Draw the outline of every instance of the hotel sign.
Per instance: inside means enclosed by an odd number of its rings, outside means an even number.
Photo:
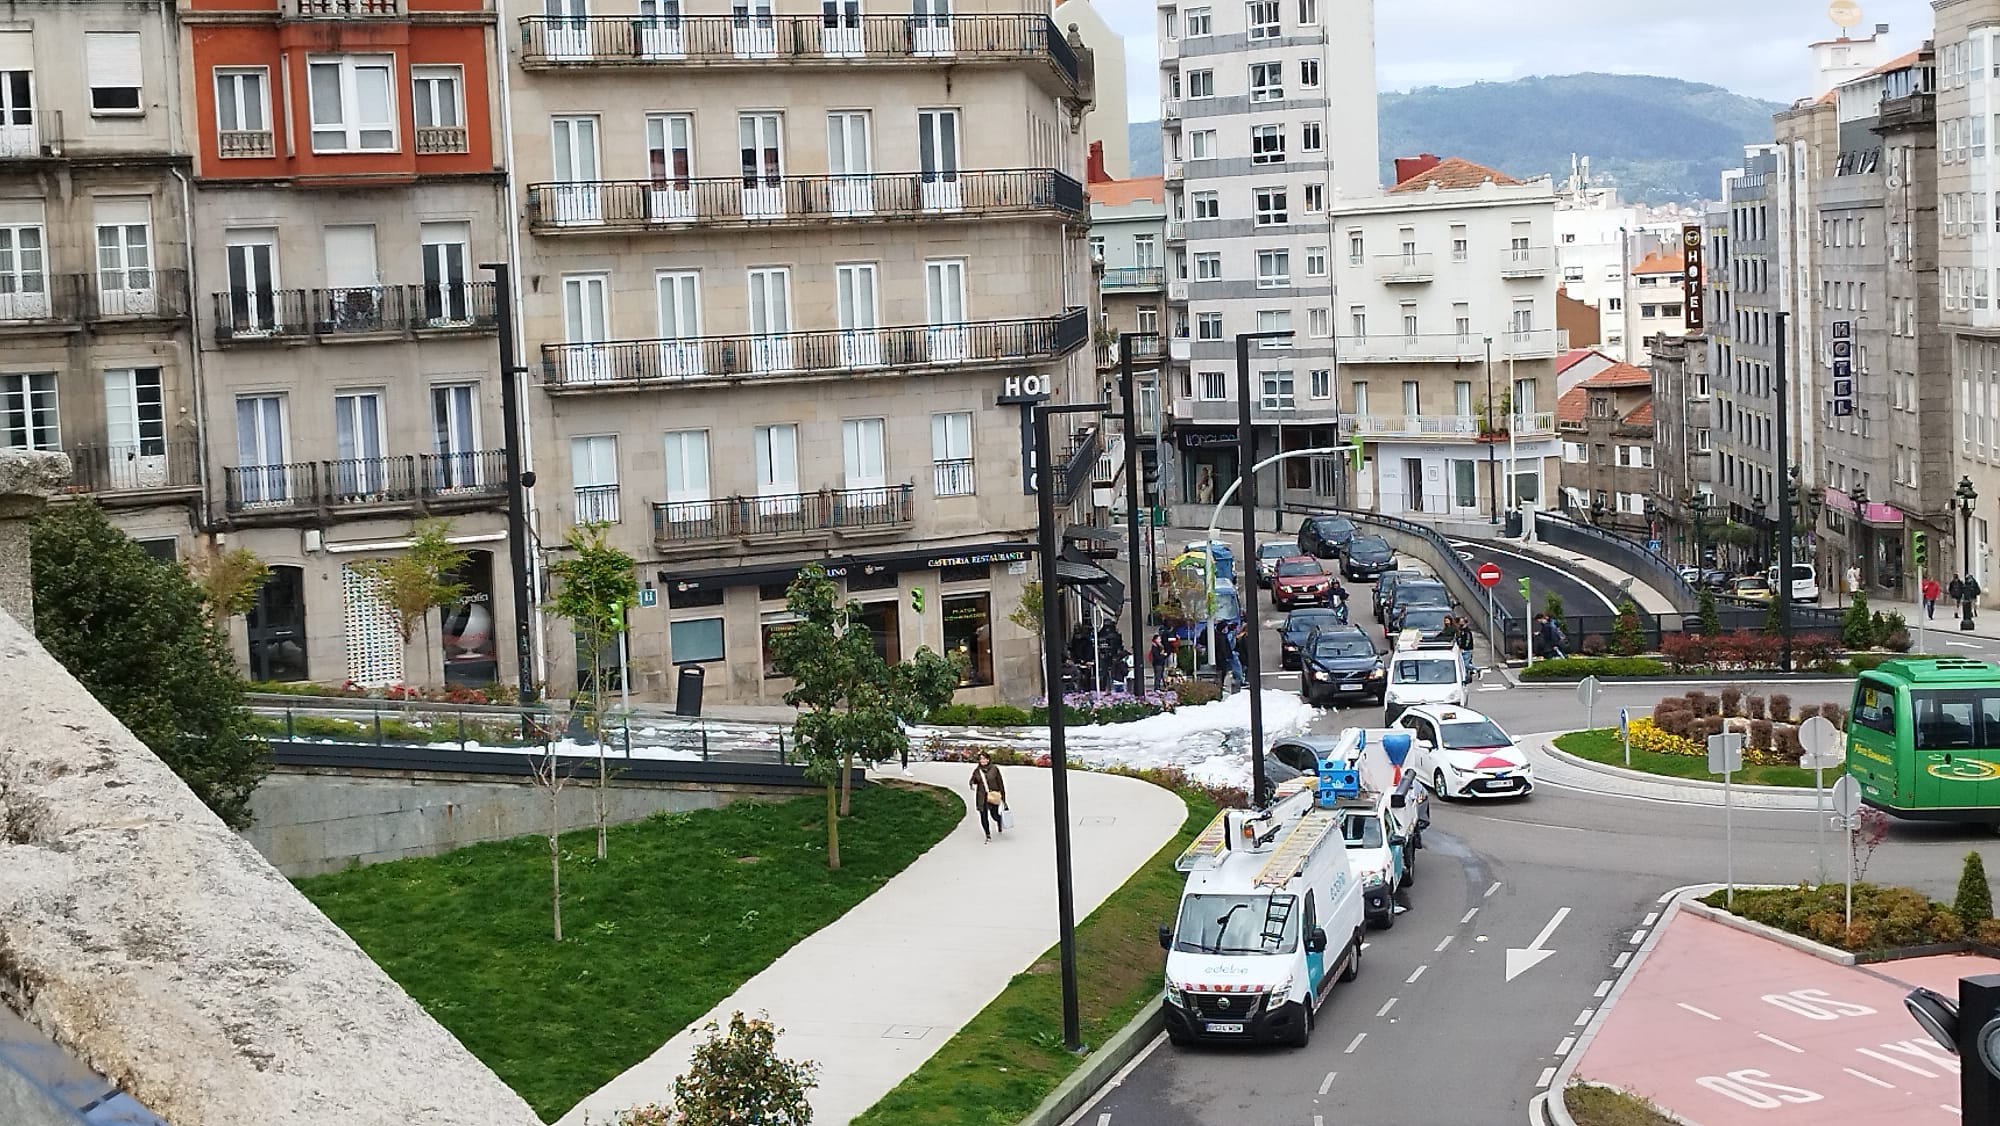
[[[1684,261],[1684,329],[1688,335],[1701,334],[1705,325],[1702,232],[1700,225],[1685,225],[1682,234]]]

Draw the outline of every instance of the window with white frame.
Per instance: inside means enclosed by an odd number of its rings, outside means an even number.
[[[397,144],[392,80],[393,58],[386,55],[349,55],[309,58],[308,75],[312,147],[315,152],[393,151]]]
[[[1349,230],[1348,235],[1348,265],[1361,265],[1365,258],[1365,241],[1363,233],[1358,230]]]
[[[1250,0],[1247,7],[1248,39],[1253,41],[1278,38],[1281,34],[1279,0]]]
[[[1280,62],[1260,62],[1250,64],[1249,70],[1250,100],[1254,103],[1280,100],[1284,97],[1283,84],[1284,65]]]
[[[1298,0],[1298,22],[1303,26],[1310,26],[1315,25],[1319,22],[1317,0]]]
[[[1296,406],[1293,373],[1289,370],[1280,369],[1261,372],[1262,406],[1264,410],[1293,410]]]
[[[1331,336],[1331,310],[1323,307],[1313,307],[1308,310],[1308,335],[1315,338],[1327,338]]]
[[[1254,193],[1255,208],[1254,215],[1254,225],[1259,226],[1283,225],[1289,223],[1289,216],[1286,190],[1282,188],[1257,188]]]
[[[1302,152],[1318,152],[1323,150],[1323,136],[1321,123],[1313,121],[1309,121],[1301,123],[1300,136],[1300,146]]]
[[[579,524],[619,522],[619,496],[617,439],[615,435],[574,436],[571,441],[573,501],[573,522]]]
[[[417,129],[460,129],[465,126],[462,100],[462,67],[454,65],[426,65],[411,67],[414,124]]]
[[[1222,267],[1221,254],[1217,252],[1198,252],[1195,256],[1195,280],[1206,281],[1216,281],[1222,279]]]
[[[1314,369],[1309,372],[1309,395],[1312,399],[1321,400],[1329,399],[1331,395],[1331,369]]]
[[[1256,284],[1258,288],[1283,288],[1291,286],[1291,277],[1288,250],[1279,249],[1275,250],[1258,250],[1257,255],[1257,267]]]
[[[100,116],[130,116],[144,114],[143,96],[141,35],[137,32],[86,31],[84,35],[86,73],[90,89],[91,113]]]
[[[1367,336],[1367,319],[1365,306],[1359,305],[1353,305],[1349,307],[1350,321],[1350,335],[1358,338]]]
[[[213,73],[219,156],[267,156],[272,154],[268,100],[268,70],[262,67],[216,68]]]
[[[1275,164],[1285,162],[1285,141],[1283,125],[1278,124],[1262,124],[1251,127],[1251,164]]]
[[[1291,311],[1287,310],[1258,310],[1257,315],[1257,333],[1280,333],[1292,331]],[[1279,348],[1290,348],[1294,345],[1289,337],[1259,340],[1259,346],[1266,349]]]
[[[1218,312],[1203,312],[1196,315],[1197,340],[1205,341],[1219,341],[1223,339],[1223,315]]]
[[[1225,373],[1220,371],[1204,371],[1198,373],[1197,378],[1200,401],[1224,401],[1227,397],[1227,386]]]
[[[1185,9],[1182,13],[1185,25],[1184,36],[1190,38],[1209,37],[1212,33],[1212,10],[1207,7]]]
[[[1307,88],[1318,88],[1321,84],[1321,78],[1320,59],[1300,59],[1300,86]]]
[[[1219,218],[1219,193],[1213,190],[1192,192],[1193,219],[1198,220]]]
[[[1214,94],[1214,75],[1211,69],[1189,70],[1185,76],[1185,84],[1186,96],[1191,99],[1213,98]]]
[[[1364,417],[1368,415],[1369,407],[1368,393],[1369,385],[1366,381],[1355,381],[1351,383],[1350,394],[1350,414]]]
[[[1303,188],[1304,210],[1308,213],[1316,214],[1326,212],[1326,185],[1322,183],[1307,183]]]
[[[1188,134],[1189,145],[1188,154],[1189,159],[1213,159],[1219,155],[1216,130],[1198,130]]]
[[[1308,246],[1305,252],[1305,267],[1304,272],[1307,277],[1324,277],[1328,274],[1326,246]]]
[[[1416,338],[1419,334],[1419,322],[1416,303],[1411,302],[1404,302],[1400,304],[1403,334],[1405,338]]]
[[[0,448],[38,450],[60,450],[61,444],[57,407],[56,376],[52,373],[0,373]]]
[[[934,495],[941,497],[974,495],[976,490],[973,472],[972,417],[971,412],[939,412],[932,415],[932,435],[934,474]]]
[[[1467,226],[1463,224],[1453,224],[1450,229],[1452,261],[1457,262],[1465,262],[1469,254],[1469,240]]]
[[[1468,303],[1459,302],[1453,304],[1454,330],[1460,343],[1470,342],[1472,334]]]
[[[669,505],[680,505],[710,500],[709,455],[709,431],[696,429],[663,432],[665,498]],[[707,515],[708,505],[702,505],[688,516]]]

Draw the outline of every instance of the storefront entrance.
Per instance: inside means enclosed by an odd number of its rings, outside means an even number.
[[[295,566],[272,566],[266,582],[259,588],[255,603],[246,615],[250,679],[260,681],[301,681],[309,679],[303,574],[303,569]]]

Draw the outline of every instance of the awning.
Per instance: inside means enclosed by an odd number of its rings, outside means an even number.
[[[1102,528],[1091,525],[1070,525],[1064,534],[1064,539],[1117,545],[1126,537],[1121,529]]]
[[[1116,576],[1074,550],[1067,547],[1056,560],[1056,570],[1059,582],[1063,585],[1073,587],[1086,599],[1114,614],[1119,612],[1125,599],[1124,585]]]

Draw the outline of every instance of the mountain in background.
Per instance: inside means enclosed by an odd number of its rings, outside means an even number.
[[[1594,181],[1616,183],[1622,200],[1655,204],[1690,203],[1718,197],[1720,172],[1741,165],[1744,145],[1772,139],[1772,117],[1783,105],[1736,94],[1715,86],[1662,77],[1587,73],[1382,94],[1379,109],[1384,183],[1393,176],[1392,158],[1428,152],[1465,158],[1523,179],[1547,172],[1560,181],[1568,175],[1571,154],[1590,156]],[[1135,176],[1160,174],[1158,123],[1145,121],[1130,125],[1131,172]]]

